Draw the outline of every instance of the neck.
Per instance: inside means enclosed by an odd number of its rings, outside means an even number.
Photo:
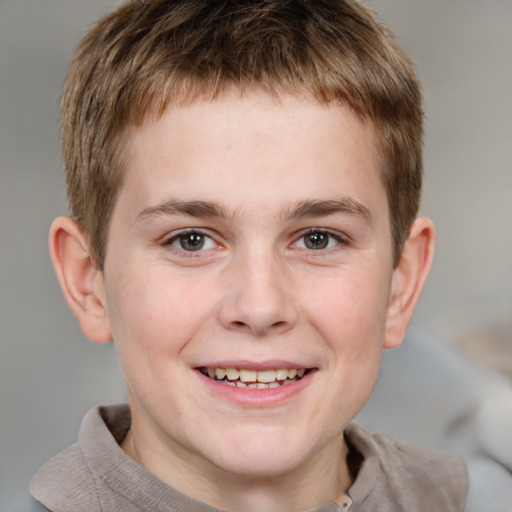
[[[353,482],[346,461],[348,449],[342,434],[298,467],[283,474],[270,474],[260,475],[234,474],[217,467],[210,467],[208,471],[195,463],[195,456],[189,452],[180,455],[179,450],[172,450],[173,455],[162,461],[161,452],[156,446],[148,447],[146,443],[140,443],[136,432],[132,428],[121,446],[126,453],[162,480],[187,496],[229,512],[297,512],[314,508],[330,501],[340,503],[346,491]]]
[[[331,501],[339,503],[352,483],[352,479],[346,463],[348,448],[341,435],[339,440],[334,447],[332,443],[324,449],[330,456],[320,453],[311,460],[304,463],[299,467],[283,475],[255,478],[254,475],[237,478],[237,483],[224,490],[218,503],[213,505],[228,511],[259,512],[263,510],[271,512],[297,512],[314,508]]]

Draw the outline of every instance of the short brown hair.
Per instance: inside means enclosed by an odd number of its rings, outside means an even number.
[[[200,96],[214,98],[229,86],[244,90],[255,87],[277,96],[283,92],[307,92],[322,102],[341,102],[374,125],[382,161],[382,175],[388,198],[395,265],[399,260],[403,245],[418,210],[422,177],[422,117],[420,88],[409,58],[396,43],[388,30],[369,9],[353,0],[131,0],[97,22],[81,42],[70,65],[62,99],[62,138],[68,197],[72,213],[88,238],[95,263],[101,268],[105,257],[109,221],[123,178],[123,135],[129,125],[140,125],[149,112],[161,114],[168,105],[189,102]]]

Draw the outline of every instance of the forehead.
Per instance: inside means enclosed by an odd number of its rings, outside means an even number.
[[[240,94],[235,92],[223,95],[211,101],[198,100],[186,105],[168,107],[160,117],[148,117],[142,125],[128,129],[125,140],[126,174],[121,195],[130,195],[148,207],[170,200],[214,200],[243,209],[246,198],[258,197],[261,205],[278,206],[282,210],[289,203],[313,199],[331,199],[335,196],[345,196],[363,203],[374,200],[376,194],[385,202],[375,135],[372,125],[364,122],[346,106],[320,103],[312,97],[286,95],[277,99],[263,93]]]

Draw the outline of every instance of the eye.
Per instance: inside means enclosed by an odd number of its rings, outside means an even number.
[[[215,248],[216,244],[212,238],[205,234],[198,231],[189,231],[173,237],[166,242],[166,245],[169,245],[177,249],[190,252],[206,250]]]
[[[318,250],[330,249],[342,243],[342,239],[329,232],[320,230],[311,230],[298,239],[295,245],[301,249]]]

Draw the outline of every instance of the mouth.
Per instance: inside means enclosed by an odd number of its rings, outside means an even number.
[[[301,368],[297,369],[275,369],[255,370],[239,368],[203,367],[197,368],[202,374],[219,383],[234,387],[253,389],[272,389],[291,384],[300,380],[312,370],[310,369]]]

